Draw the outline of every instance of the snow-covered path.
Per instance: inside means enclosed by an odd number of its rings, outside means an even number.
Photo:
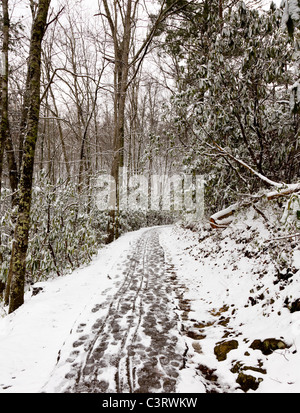
[[[143,229],[125,235],[113,243],[100,250],[98,255],[87,267],[81,268],[68,275],[36,284],[25,294],[25,304],[12,314],[0,318],[0,392],[27,392],[31,393],[52,392],[176,392],[185,360],[186,344],[180,331],[181,327],[178,312],[176,275],[166,247],[162,247],[160,238],[162,234],[172,243],[172,227]],[[196,378],[196,388],[204,389],[202,385]]]
[[[0,308],[0,393],[84,393],[162,393],[259,392],[299,392],[300,382],[299,364],[300,360],[300,310],[292,311],[289,304],[300,301],[300,252],[298,244],[285,246],[292,258],[289,273],[279,273],[275,264],[273,248],[265,248],[265,241],[273,236],[261,221],[250,216],[235,227],[216,233],[204,228],[195,233],[178,226],[146,228],[123,235],[116,241],[102,248],[90,264],[67,275],[36,284],[27,291],[24,305],[12,314],[5,316],[5,308]],[[256,344],[275,341],[281,345],[268,353]],[[225,357],[217,353],[221,348],[225,351]]]
[[[120,271],[122,276],[117,282],[118,288],[115,294],[109,297],[103,302],[93,305],[90,318],[85,313],[85,319],[79,321],[70,335],[61,352],[59,362],[53,373],[52,377],[43,390],[47,389],[74,393],[91,392],[143,393],[158,392],[176,392],[176,380],[183,365],[185,348],[179,337],[178,317],[174,311],[172,283],[170,279],[173,275],[166,267],[165,252],[159,242],[159,229],[149,229],[136,239],[126,257],[121,263]]]

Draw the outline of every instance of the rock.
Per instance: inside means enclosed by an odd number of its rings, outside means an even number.
[[[205,338],[207,336],[204,334],[200,334],[194,331],[188,331],[187,334],[187,336],[194,339],[195,340],[201,340]]]
[[[274,285],[278,284],[280,281],[284,282],[289,280],[289,279],[293,277],[293,274],[289,268],[286,271],[286,273],[283,273],[277,272],[276,276],[277,278],[277,280],[273,281]]]
[[[252,390],[257,390],[257,387],[258,389],[260,382],[264,379],[258,378],[260,379],[256,379],[254,376],[245,374],[241,372],[241,374],[240,372],[236,381],[240,386],[241,389],[245,392],[246,392],[251,389]]]
[[[261,363],[260,367],[244,365],[243,362],[239,361],[237,361],[230,370],[233,373],[241,373],[246,371],[249,370],[263,374],[267,374],[267,370],[263,368]]]
[[[261,340],[257,339],[253,341],[249,347],[253,349],[254,350],[261,350],[262,346],[262,344]]]
[[[289,309],[290,312],[293,313],[299,311],[300,311],[300,298],[297,299],[291,303],[288,297],[286,297],[286,299],[284,301],[284,306]]]
[[[300,311],[300,299],[296,299],[291,305],[290,310],[291,314],[292,313],[299,311]]]
[[[219,361],[223,361],[226,360],[227,356],[227,353],[230,352],[230,351],[238,348],[238,341],[236,340],[232,340],[228,341],[224,341],[220,343],[217,344],[214,348],[214,353]]]
[[[33,287],[32,296],[34,296],[38,294],[42,291],[43,291],[43,287]]]
[[[275,350],[279,350],[284,349],[289,347],[284,341],[273,338],[268,338],[263,341],[259,340],[254,340],[249,347],[253,349],[254,350],[260,350],[264,355],[268,355],[272,354]]]
[[[200,354],[203,354],[202,348],[198,341],[194,341],[192,344],[193,347],[196,352]]]
[[[217,369],[211,369],[204,365],[199,364],[198,368],[201,372],[203,377],[207,380],[213,382],[217,382],[218,378],[218,376],[214,374],[216,370]]]

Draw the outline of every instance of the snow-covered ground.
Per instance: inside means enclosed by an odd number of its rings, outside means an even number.
[[[243,392],[236,380],[242,374],[250,376],[258,386],[255,391],[250,388],[248,392],[300,392],[300,311],[290,312],[291,304],[300,298],[300,252],[297,240],[286,240],[280,243],[268,242],[275,235],[265,227],[263,217],[255,218],[253,213],[242,219],[238,219],[227,229],[215,232],[203,227],[193,232],[177,226],[160,229],[160,242],[164,249],[166,262],[176,275],[174,286],[176,298],[174,308],[179,317],[183,336],[187,347],[185,367],[180,370],[177,388],[177,393],[234,392]],[[91,308],[107,301],[107,297],[115,294],[118,287],[116,280],[122,276],[122,263],[133,245],[146,229],[125,235],[100,251],[91,264],[63,277],[36,284],[26,293],[25,304],[12,314],[5,315],[6,308],[1,308],[0,329],[0,393],[16,392],[35,393],[41,392],[53,376],[59,353],[67,342],[71,331],[83,321],[88,325],[93,322]],[[269,338],[276,339],[282,348],[275,349],[269,354],[263,354],[261,350],[250,347],[254,340],[264,340]],[[217,358],[215,348],[220,344],[235,344],[220,362]],[[278,263],[286,260],[289,270],[280,268]],[[43,288],[38,294],[32,295],[37,287]]]
[[[35,284],[25,295],[25,304],[13,313],[0,319],[0,392],[27,392],[34,393],[42,391],[43,386],[47,383],[57,362],[58,354],[74,327],[82,320],[89,319],[94,303],[99,305],[116,292],[118,286],[115,282],[121,271],[119,265],[126,256],[132,244],[144,230],[127,234],[108,246],[102,249],[91,264],[63,277]],[[44,288],[36,295],[32,295],[34,288]]]
[[[172,247],[172,257],[179,279],[188,289],[184,295],[185,300],[189,300],[188,320],[184,321],[189,349],[187,366],[196,366],[206,377],[206,387],[208,391],[235,392],[242,392],[236,381],[240,373],[252,376],[258,385],[256,393],[300,392],[300,306],[296,312],[290,312],[291,304],[300,298],[300,252],[298,238],[269,242],[274,236],[273,230],[267,228],[262,217],[255,217],[256,213],[248,211],[248,216],[238,216],[231,226],[218,232],[200,228],[194,233],[178,229],[174,231]],[[266,355],[259,349],[249,348],[254,340],[265,340],[271,338],[286,344],[286,348],[275,350]],[[214,351],[216,344],[232,342],[237,340],[237,348],[227,353],[225,360],[218,361]],[[187,379],[178,390],[186,391]],[[168,236],[164,232],[163,237],[169,246]],[[265,215],[272,222],[272,209],[269,216]],[[185,373],[189,376],[192,372],[187,369]],[[255,391],[250,388],[249,392]]]

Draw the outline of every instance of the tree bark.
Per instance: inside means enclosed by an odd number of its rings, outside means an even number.
[[[6,157],[8,166],[9,174],[10,185],[12,192],[12,206],[15,206],[17,203],[17,191],[19,179],[19,174],[16,160],[15,155],[15,153],[12,140],[10,133],[10,128],[9,130],[6,142]]]
[[[112,8],[114,12],[111,12],[107,0],[103,0],[107,20],[109,24],[114,46],[114,123],[113,146],[113,156],[111,170],[111,176],[115,179],[116,187],[115,200],[116,202],[114,210],[110,211],[110,221],[108,224],[108,243],[119,237],[119,224],[118,220],[119,210],[119,171],[124,165],[124,133],[125,111],[126,97],[128,85],[129,67],[129,55],[130,43],[132,39],[132,23],[133,19],[132,12],[133,0],[127,0],[126,10],[124,10],[123,29],[122,40],[118,39],[117,14],[117,6],[115,1]],[[139,0],[135,0],[134,13],[136,10],[136,6]]]
[[[2,181],[3,161],[3,157],[9,131],[8,106],[8,58],[9,36],[9,29],[10,25],[8,7],[8,0],[2,0],[3,20],[3,27],[2,31],[3,35],[2,52],[2,56],[4,60],[3,65],[2,74],[2,85],[1,89],[2,94],[1,99],[1,112],[0,135],[0,194],[1,196]]]
[[[45,32],[48,13],[51,0],[39,0],[32,28],[28,66],[29,80],[29,106],[26,132],[23,150],[23,156],[20,181],[19,186],[19,200],[16,225],[15,230],[15,245],[14,252],[11,259],[12,273],[12,282],[10,290],[9,313],[13,312],[23,304],[24,300],[25,273],[26,271],[26,258],[28,246],[28,240],[30,224],[30,213],[32,193],[32,188],[33,172],[36,143],[38,135],[38,130],[40,106],[41,57],[42,40]]]

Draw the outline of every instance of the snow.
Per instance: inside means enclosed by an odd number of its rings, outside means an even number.
[[[296,268],[300,268],[300,250],[295,250],[293,253],[293,264]]]
[[[222,217],[226,215],[230,215],[234,213],[238,206],[238,203],[235,204],[230,206],[230,207],[223,209],[222,210],[222,211],[217,212],[211,216],[212,219],[217,220]],[[231,220],[227,222],[230,222],[232,221],[232,218],[229,219]],[[222,219],[222,223],[224,222]]]
[[[43,291],[32,297],[32,289],[25,294],[25,303],[15,312],[0,319],[0,392],[36,393],[42,391],[42,387],[46,384],[57,361],[58,353],[67,339],[72,328],[79,323],[81,319],[86,320],[90,318],[91,308],[96,304],[100,305],[107,298],[108,294],[113,294],[117,287],[114,280],[119,276],[120,270],[117,264],[124,258],[132,243],[140,234],[143,230],[127,234],[112,244],[102,249],[90,265],[76,270],[71,274],[45,282],[36,283],[34,287],[42,287]],[[68,347],[65,351],[71,350]]]
[[[237,374],[232,374],[230,370],[238,360],[245,366],[257,367],[262,364],[267,374],[245,370],[245,374],[250,374],[263,379],[256,392],[272,393],[281,392],[300,392],[300,371],[295,367],[300,361],[298,350],[300,346],[300,312],[291,313],[284,305],[285,297],[300,298],[299,270],[300,266],[300,253],[298,244],[292,255],[292,265],[298,270],[293,277],[293,281],[284,287],[281,283],[274,283],[277,268],[270,253],[259,254],[258,259],[248,258],[250,254],[245,254],[245,244],[249,248],[251,238],[256,230],[256,242],[262,245],[271,235],[261,220],[253,221],[251,217],[243,222],[237,221],[235,231],[230,227],[215,236],[210,236],[199,243],[199,233],[178,232],[178,239],[172,243],[172,255],[175,265],[178,276],[189,289],[185,297],[191,300],[192,318],[197,321],[202,320],[205,327],[206,338],[200,341],[201,349],[200,354],[192,351],[194,340],[190,339],[189,348],[190,366],[205,365],[214,370],[223,382],[223,391],[240,392],[235,381]],[[283,339],[290,347],[283,350],[277,350],[265,357],[259,350],[253,350],[248,347],[254,340],[268,338]],[[239,344],[238,349],[229,352],[225,361],[218,362],[213,352],[214,344],[231,339],[237,339]],[[260,302],[254,305],[249,304],[249,296],[255,296],[264,295]],[[223,329],[218,322],[222,316],[230,320]],[[239,243],[238,232],[243,239],[243,244]],[[230,333],[225,340],[224,332]]]
[[[160,232],[160,242],[164,249],[166,263],[174,265],[176,280],[174,287],[178,294],[176,311],[182,323],[182,331],[177,333],[183,335],[187,350],[185,367],[181,369],[177,387],[177,393],[204,393],[208,391],[243,393],[236,381],[238,373],[232,370],[238,364],[256,369],[244,370],[244,374],[250,374],[260,380],[257,390],[248,390],[255,393],[300,392],[300,370],[296,367],[300,362],[300,312],[291,313],[285,304],[287,296],[290,303],[300,297],[300,247],[291,240],[284,240],[286,248],[281,246],[278,250],[271,244],[264,241],[274,238],[261,216],[257,217],[253,211],[242,219],[235,220],[227,229],[213,231],[204,225],[199,225],[196,231],[190,231],[179,226],[161,227]],[[91,310],[96,305],[100,308],[107,298],[115,293],[122,278],[122,265],[130,249],[146,229],[123,235],[120,239],[100,250],[90,265],[79,269],[68,275],[33,285],[44,289],[35,296],[32,288],[26,293],[24,305],[12,314],[6,316],[4,308],[0,320],[0,393],[26,393],[57,392],[57,384],[65,372],[63,367],[55,369],[58,359],[71,351],[72,345],[68,337],[75,327],[84,322],[87,328],[95,322],[96,317]],[[255,339],[277,338],[282,340],[289,346],[265,356],[260,350],[254,350],[249,346]],[[279,269],[273,254],[278,252],[290,262],[294,277],[286,281],[274,282]],[[218,361],[214,352],[215,344],[233,339],[238,341],[238,347],[227,354],[226,360]],[[180,306],[179,296],[190,304],[188,315],[184,318],[184,311]],[[203,338],[195,338],[189,332],[203,333]],[[107,374],[114,376],[115,372],[108,369]],[[218,379],[208,379],[209,375]]]

